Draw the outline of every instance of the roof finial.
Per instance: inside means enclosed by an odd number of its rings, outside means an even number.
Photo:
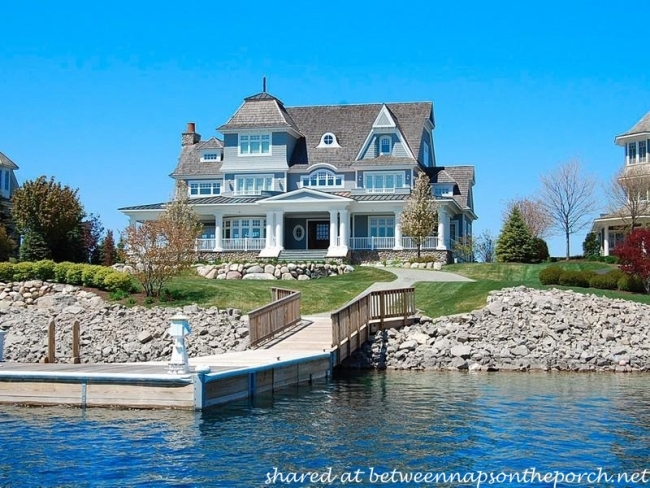
[[[263,79],[263,91],[265,94],[267,90],[266,89],[266,76],[264,76]]]

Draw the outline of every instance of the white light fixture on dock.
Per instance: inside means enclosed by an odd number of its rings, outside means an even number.
[[[185,336],[190,334],[191,331],[187,317],[182,315],[176,315],[171,318],[171,323],[169,333],[174,341],[171,359],[168,366],[168,373],[181,374],[189,373],[190,371],[187,352],[184,341]]]

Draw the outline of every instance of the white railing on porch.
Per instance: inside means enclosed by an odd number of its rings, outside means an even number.
[[[266,238],[239,238],[237,239],[222,239],[221,247],[225,251],[247,251],[251,250],[255,251],[264,249],[266,245]],[[202,251],[213,251],[215,247],[215,238],[210,239],[197,239],[197,250]]]
[[[367,250],[390,249],[395,248],[395,237],[357,237],[355,238],[350,238],[350,248],[354,250]],[[436,236],[430,236],[423,243],[421,249],[436,249],[438,241]],[[404,249],[416,249],[417,247],[411,238],[403,236],[401,244]]]

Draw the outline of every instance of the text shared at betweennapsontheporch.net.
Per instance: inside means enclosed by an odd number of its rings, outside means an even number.
[[[499,471],[481,470],[458,472],[404,470],[369,467],[343,470],[336,470],[330,467],[319,470],[289,471],[274,467],[265,474],[264,485],[284,485],[309,483],[313,485],[366,485],[370,483],[377,485],[403,484],[424,485],[451,485],[474,486],[478,488],[482,486],[491,486],[524,485],[554,487],[570,485],[583,486],[616,485],[627,486],[631,483],[638,484],[650,484],[650,468],[631,472],[615,472],[600,468],[589,471],[542,471],[533,467],[518,471]]]

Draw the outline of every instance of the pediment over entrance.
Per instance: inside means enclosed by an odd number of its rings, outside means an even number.
[[[279,195],[274,196],[260,201],[260,203],[271,202],[323,202],[327,203],[342,202],[349,202],[353,201],[352,199],[315,190],[303,188],[298,190]]]

